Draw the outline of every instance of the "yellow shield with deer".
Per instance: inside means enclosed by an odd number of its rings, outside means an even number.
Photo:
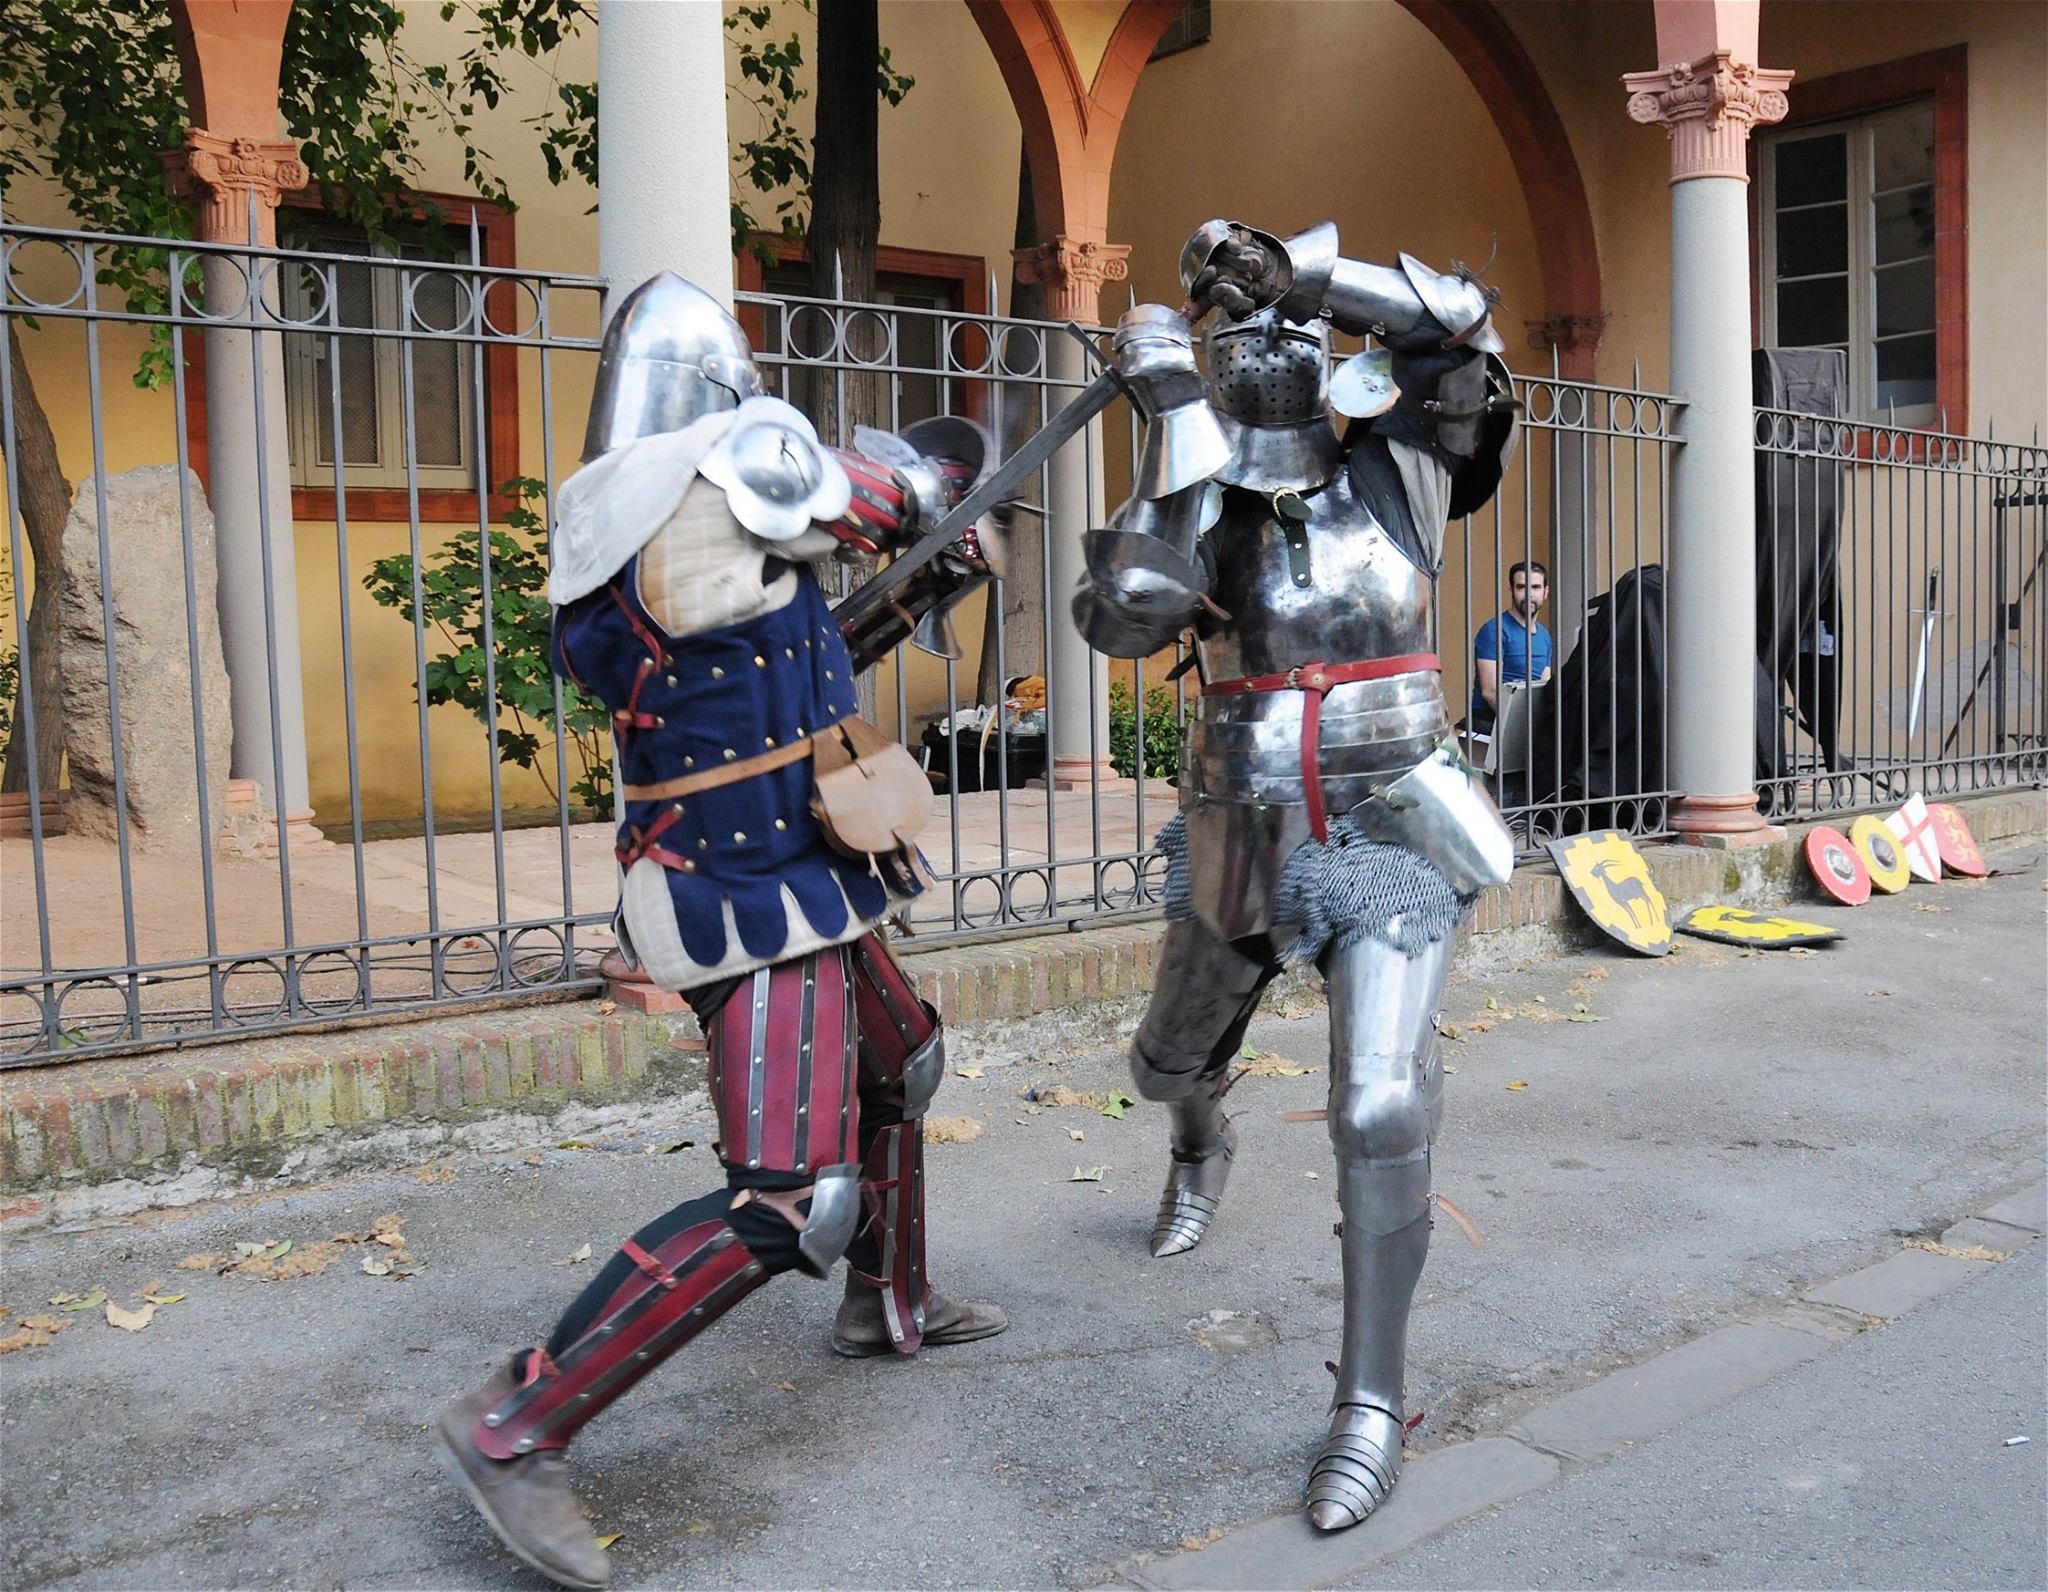
[[[1665,901],[1645,860],[1623,833],[1611,830],[1551,841],[1548,848],[1570,892],[1591,921],[1605,933],[1640,954],[1662,957],[1672,948],[1672,934]]]

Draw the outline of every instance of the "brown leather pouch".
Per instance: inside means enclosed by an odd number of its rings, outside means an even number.
[[[929,817],[934,795],[924,772],[904,747],[861,718],[850,717],[813,736],[814,791],[809,805],[830,843],[844,855],[861,860],[897,856],[916,869],[915,838]]]

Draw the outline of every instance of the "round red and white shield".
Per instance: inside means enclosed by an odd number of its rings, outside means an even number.
[[[1911,877],[1909,866],[1892,833],[1882,819],[1872,814],[1864,814],[1855,819],[1850,831],[1850,838],[1866,868],[1874,889],[1885,894],[1897,893],[1907,887]]]
[[[1941,863],[1952,873],[1970,877],[1985,877],[1989,870],[1959,809],[1952,804],[1943,803],[1930,806]]]
[[[1836,829],[1824,825],[1812,831],[1805,841],[1805,854],[1815,880],[1824,893],[1844,905],[1860,905],[1870,897],[1872,886],[1870,874],[1853,845]]]

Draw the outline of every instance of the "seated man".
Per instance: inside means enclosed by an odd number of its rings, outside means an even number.
[[[1549,631],[1536,617],[1547,599],[1547,569],[1540,561],[1529,560],[1514,562],[1509,571],[1511,606],[1481,626],[1473,640],[1474,682],[1470,706],[1470,728],[1477,733],[1490,733],[1496,720],[1502,682],[1513,682],[1532,686],[1547,683],[1552,672],[1553,642]]]

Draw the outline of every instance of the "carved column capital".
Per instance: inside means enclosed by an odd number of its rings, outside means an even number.
[[[1599,346],[1610,317],[1605,314],[1581,314],[1563,313],[1525,322],[1531,349],[1558,351],[1560,373],[1570,376],[1591,374],[1593,356]]]
[[[259,244],[268,245],[275,242],[274,213],[284,193],[304,188],[310,181],[309,169],[299,157],[299,146],[294,142],[221,137],[199,128],[190,128],[182,149],[166,152],[163,157],[172,192],[198,206],[197,236],[204,242],[246,242],[249,196],[253,193],[257,201]]]
[[[1128,279],[1130,246],[1079,241],[1062,234],[1050,242],[1013,251],[1018,276],[1025,282],[1041,286],[1046,290],[1048,314],[1051,319],[1093,322],[1099,317],[1099,295],[1103,285]]]
[[[1790,108],[1785,91],[1794,76],[1791,70],[1768,69],[1735,60],[1725,48],[1696,61],[1623,76],[1629,116],[1638,123],[1663,125],[1672,142],[1672,183],[1703,177],[1747,178],[1746,146],[1752,127],[1780,121]]]

